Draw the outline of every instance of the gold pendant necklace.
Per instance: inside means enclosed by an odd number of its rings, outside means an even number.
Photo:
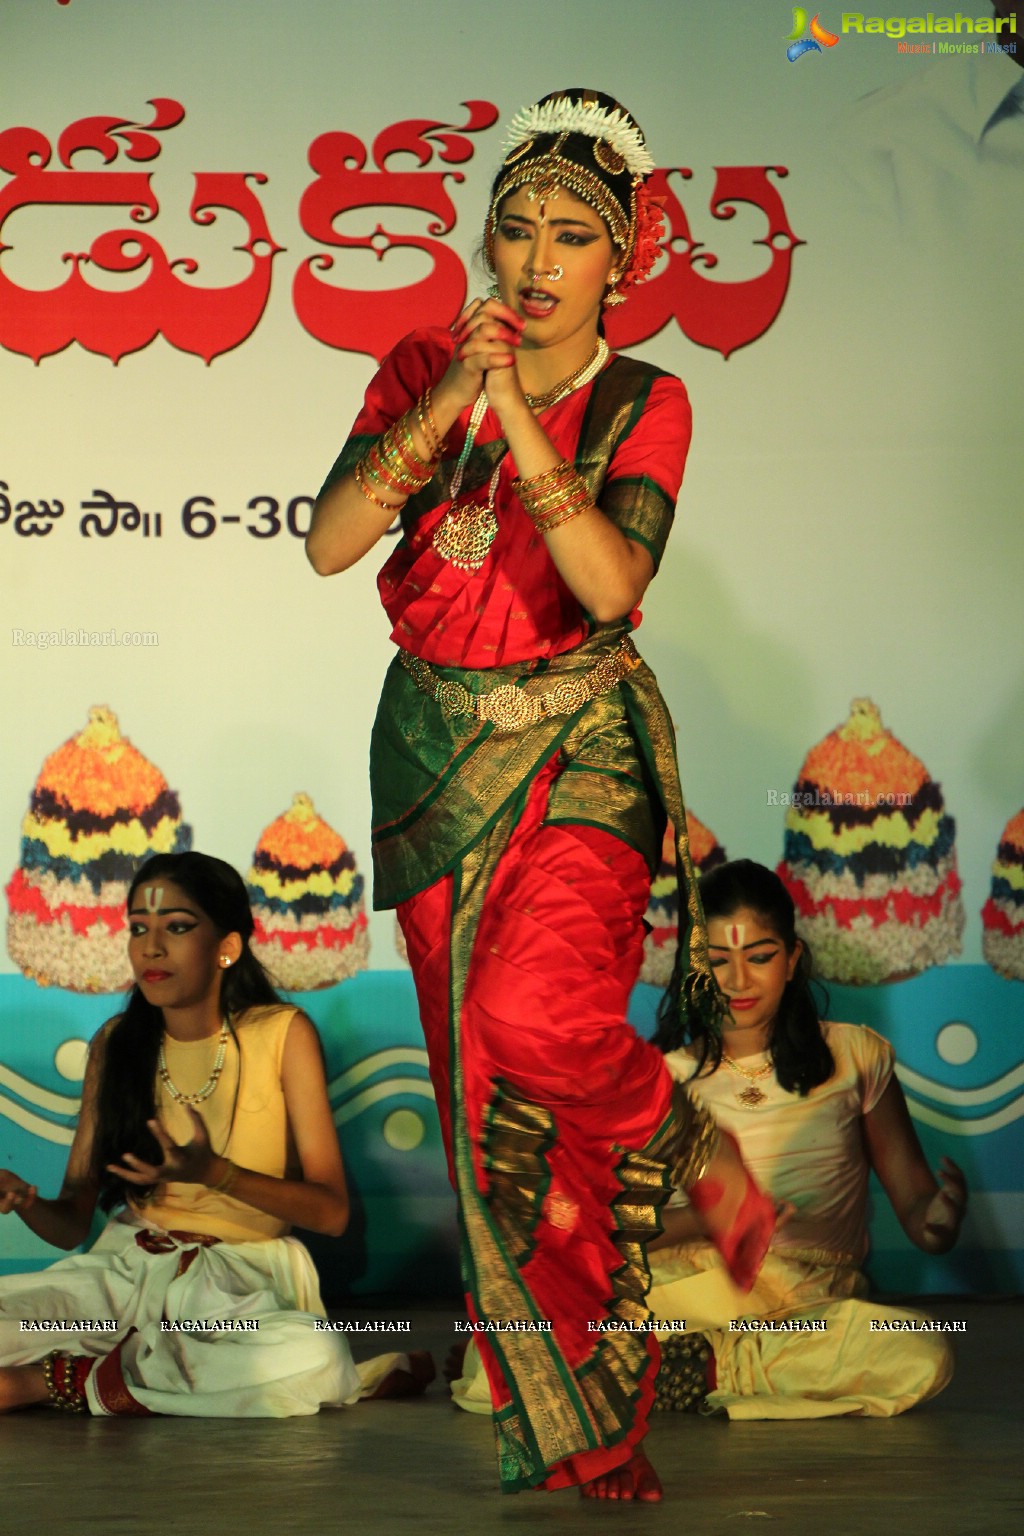
[[[478,570],[483,564],[496,537],[498,526],[494,505],[503,454],[494,469],[489,482],[486,503],[457,502],[467,462],[488,405],[486,391],[482,390],[473,406],[463,447],[452,478],[449,508],[435,531],[431,545],[439,556],[459,569]],[[584,363],[552,388],[541,394],[524,394],[528,405],[535,411],[546,409],[590,382],[603,367],[609,355],[609,348],[603,337],[599,337],[593,351]]]
[[[460,569],[477,570],[482,566],[497,533],[497,519],[493,508],[501,461],[495,466],[489,484],[486,504],[458,504],[457,499],[470,453],[488,405],[486,391],[482,389],[474,404],[467,429],[466,439],[452,478],[450,506],[436,529],[432,542],[433,548],[440,557]]]
[[[161,1082],[172,1099],[177,1103],[193,1106],[198,1106],[215,1092],[225,1061],[228,1037],[228,1023],[225,1017],[221,1027],[213,1068],[205,1084],[193,1093],[184,1093],[178,1089],[171,1079],[166,1061],[163,1038],[161,1038],[158,1059],[158,1071]]]
[[[774,1069],[774,1064],[771,1059],[753,1071],[745,1068],[723,1051],[721,1060],[733,1070],[748,1081],[748,1087],[737,1093],[737,1100],[746,1107],[755,1108],[767,1100],[767,1095],[756,1084],[758,1080],[771,1075]]]

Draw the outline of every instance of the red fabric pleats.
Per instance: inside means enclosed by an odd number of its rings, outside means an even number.
[[[130,1391],[124,1376],[121,1359],[123,1350],[135,1332],[134,1327],[111,1353],[96,1362],[92,1378],[99,1413],[115,1416],[138,1417],[154,1416],[152,1411],[139,1402]]]
[[[529,801],[488,890],[466,986],[460,1033],[466,1116],[480,1189],[500,1202],[485,1164],[486,1122],[498,1084],[551,1115],[555,1134],[544,1152],[545,1176],[535,1209],[528,1213],[530,1255],[519,1269],[541,1317],[548,1319],[570,1369],[584,1368],[594,1357],[599,1327],[607,1320],[616,1285],[611,1277],[624,1269],[623,1234],[614,1211],[624,1183],[616,1171],[626,1151],[644,1149],[669,1115],[672,1082],[660,1053],[636,1034],[624,1016],[642,958],[643,916],[649,896],[650,874],[645,858],[609,833],[595,827],[542,824],[552,767],[533,787]],[[451,1123],[449,1099],[449,933],[453,883],[447,878],[398,908],[416,984],[442,1127],[451,1169]],[[550,1468],[543,1486],[560,1487],[587,1481],[624,1463],[644,1434],[658,1360],[656,1341],[647,1339],[647,1367],[611,1443]],[[497,1410],[509,1404],[511,1395],[493,1350],[477,1336]]]
[[[647,1272],[642,1246],[657,1230],[654,1212],[668,1191],[662,1152],[644,1161],[672,1115],[673,1080],[660,1053],[626,1022],[628,999],[640,968],[651,872],[642,854],[599,826],[544,822],[556,761],[538,775],[486,892],[467,976],[457,1033],[464,1113],[477,1189],[486,1201],[536,1317],[550,1321],[561,1366],[574,1380],[602,1444],[581,1435],[579,1452],[535,1471],[537,1485],[555,1489],[589,1481],[624,1464],[644,1435],[660,1356],[655,1338],[618,1340],[608,1322],[643,1319]],[[452,1183],[451,940],[453,880],[450,875],[398,907],[418,996]],[[749,1285],[771,1231],[774,1213],[748,1177],[734,1145],[726,1138],[696,1196],[740,1283]],[[496,1414],[519,1408],[514,1347],[501,1336],[476,1335]],[[478,1316],[471,1283],[466,1305],[474,1322],[489,1321]]]

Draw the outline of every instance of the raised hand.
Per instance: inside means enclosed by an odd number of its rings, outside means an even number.
[[[127,1182],[141,1187],[167,1181],[205,1184],[215,1158],[205,1123],[192,1105],[184,1105],[192,1123],[193,1135],[188,1142],[180,1145],[173,1142],[158,1119],[152,1119],[146,1123],[163,1151],[163,1160],[159,1165],[146,1162],[132,1153],[123,1153],[121,1165],[107,1164],[108,1170]]]
[[[938,1175],[940,1187],[925,1211],[923,1225],[925,1236],[932,1243],[945,1248],[955,1242],[966,1211],[968,1194],[965,1176],[958,1166],[946,1157],[940,1160]]]
[[[457,392],[463,406],[470,404],[484,387],[493,406],[499,410],[501,399],[510,392],[522,399],[522,393],[515,370],[516,351],[519,347],[525,320],[512,309],[496,299],[474,300],[460,315],[453,328],[455,355],[444,379]]]
[[[27,1183],[10,1170],[0,1169],[0,1214],[8,1214],[15,1210],[22,1214],[30,1209],[37,1195],[37,1188]]]

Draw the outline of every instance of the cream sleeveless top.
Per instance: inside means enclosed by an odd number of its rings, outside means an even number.
[[[302,1177],[290,1132],[281,1080],[281,1065],[288,1028],[296,1010],[291,1004],[251,1008],[234,1020],[234,1036],[229,1036],[224,1063],[214,1092],[196,1107],[207,1127],[214,1151],[246,1169],[277,1177]],[[148,1225],[214,1236],[230,1242],[255,1241],[280,1237],[289,1231],[289,1224],[202,1185],[170,1182],[159,1185],[151,1199],[131,1206]],[[217,1055],[218,1035],[187,1043],[164,1036],[166,1070],[179,1093],[198,1093],[209,1079]],[[155,1087],[157,1115],[172,1140],[179,1144],[190,1140],[193,1130],[185,1107],[175,1101],[158,1074]]]

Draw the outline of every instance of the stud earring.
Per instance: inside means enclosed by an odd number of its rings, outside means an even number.
[[[222,968],[228,968],[232,963],[230,957],[221,955],[220,962]]]

